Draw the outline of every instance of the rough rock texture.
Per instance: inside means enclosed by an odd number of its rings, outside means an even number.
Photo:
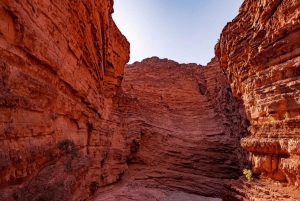
[[[239,177],[241,168],[246,165],[246,154],[240,147],[239,138],[247,134],[245,117],[240,115],[243,109],[238,101],[233,97],[229,86],[215,58],[206,68],[192,64],[181,65],[172,61],[152,58],[128,67],[128,72],[122,87],[120,87],[125,64],[129,58],[129,44],[123,35],[118,30],[111,17],[113,1],[78,0],[74,1],[42,0],[0,0],[0,101],[1,110],[0,123],[0,200],[83,200],[92,195],[99,189],[119,181],[130,163],[130,170],[124,178],[146,188],[147,186],[186,191],[211,196],[218,196],[225,180]]]
[[[93,201],[133,201],[131,200],[140,201],[185,201],[183,200],[190,201],[221,201],[221,199],[219,198],[205,197],[198,195],[187,193],[180,191],[171,191],[166,189],[154,188],[147,186],[142,185],[135,181],[128,182],[127,178],[122,177],[123,181],[119,182],[113,187],[106,187],[101,189],[101,194],[90,197],[88,200]]]
[[[127,143],[131,146],[131,153],[128,161],[129,167],[127,174],[128,179],[144,186],[172,190],[179,190],[209,196],[219,196],[221,187],[227,179],[237,178],[241,173],[241,169],[246,165],[246,153],[240,146],[240,138],[247,135],[248,122],[239,103],[232,95],[228,82],[220,67],[217,59],[213,59],[211,63],[206,67],[193,64],[180,64],[170,60],[153,57],[125,67],[125,73],[122,88],[120,108],[124,110],[128,127]]]
[[[243,147],[251,153],[252,171],[261,177],[261,181],[266,177],[272,179],[268,181],[271,189],[276,180],[281,185],[298,188],[299,195],[300,175],[300,86],[300,0],[276,0],[264,1],[246,0],[241,7],[238,16],[224,28],[219,42],[216,46],[215,51],[221,62],[221,66],[225,71],[235,96],[243,100],[248,118],[251,122],[250,131],[252,136],[242,139],[241,143]],[[233,191],[238,187],[239,200],[271,199],[271,195],[261,195],[252,187],[246,185],[237,187],[233,184],[227,187]],[[276,199],[300,200],[300,196],[287,198],[283,193],[278,195]],[[260,180],[254,182],[260,183]],[[231,196],[230,200],[234,200]]]
[[[127,134],[126,127],[116,113],[112,100],[121,82],[124,66],[129,59],[129,44],[126,39],[119,31],[111,17],[113,1],[103,0],[99,1],[89,0],[64,1],[58,0],[0,0],[0,7],[0,146],[0,200],[78,200],[91,194],[100,186],[107,185],[117,181],[127,167],[125,156],[129,154],[123,135]]]

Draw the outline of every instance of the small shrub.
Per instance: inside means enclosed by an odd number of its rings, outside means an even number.
[[[243,173],[249,182],[252,180],[252,171],[249,169],[245,169],[244,168]]]
[[[76,157],[78,157],[78,149],[75,148],[75,145],[73,140],[66,139],[59,142],[56,147],[61,150],[64,151],[65,155],[67,156],[68,160],[66,164],[66,171],[68,172],[72,172],[73,170],[72,164],[72,160]]]
[[[74,140],[66,139],[59,142],[56,147],[64,152],[68,158],[68,160],[66,164],[66,170],[67,172],[71,172],[73,171],[72,162],[75,157],[78,157],[78,149],[75,148]]]
[[[66,139],[61,141],[57,144],[57,148],[63,151],[69,152],[71,149],[71,148],[75,146],[74,141],[69,139]]]
[[[271,122],[275,121],[274,117],[271,116],[273,115],[270,115],[268,111],[266,111],[266,115]]]
[[[289,119],[289,116],[287,111],[284,115],[284,119],[287,120]]]

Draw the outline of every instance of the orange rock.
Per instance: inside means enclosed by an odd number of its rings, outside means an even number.
[[[93,192],[95,187],[111,184],[117,180],[127,167],[125,157],[128,153],[123,137],[126,132],[124,125],[118,117],[111,118],[112,97],[116,94],[121,82],[125,64],[129,59],[129,44],[113,22],[111,15],[113,11],[113,1],[92,1],[88,0],[78,1],[39,0],[29,1],[1,0],[0,7],[0,110],[0,200],[5,200],[13,197],[17,200],[68,200],[83,199]],[[61,151],[57,146],[61,143],[71,143]]]
[[[137,190],[144,189],[147,197],[151,192],[160,194],[156,198],[162,198],[170,190],[182,190],[208,196],[223,196],[223,200],[265,200],[280,199],[299,200],[300,145],[299,102],[300,49],[299,45],[300,33],[299,10],[300,4],[297,0],[245,1],[238,16],[224,28],[219,42],[216,46],[216,53],[219,59],[214,59],[205,67],[194,64],[181,64],[165,59],[151,58],[127,66],[123,83],[124,64],[129,61],[129,43],[112,21],[113,1],[103,1],[83,0],[79,1],[35,0],[30,1],[2,0],[0,4],[0,157],[0,200],[83,200],[119,180],[123,174],[126,186],[108,198],[113,199],[125,190],[129,196]],[[240,146],[251,152],[252,170],[255,174],[251,184],[244,178],[228,181],[239,177],[243,168],[248,166],[248,154]],[[249,128],[252,136],[240,139],[248,135],[246,114],[251,124]],[[145,187],[167,189],[156,191]],[[145,199],[139,193],[138,198]],[[219,60],[223,71],[219,68]]]
[[[152,57],[125,67],[124,79],[122,83],[121,105],[127,113],[128,133],[127,141],[132,151],[129,157],[129,167],[126,173],[126,179],[143,186],[162,189],[181,190],[207,196],[219,196],[223,185],[227,179],[236,178],[241,174],[241,169],[247,165],[245,152],[240,146],[239,140],[241,136],[246,136],[248,126],[245,115],[238,113],[243,110],[236,99],[232,96],[229,85],[220,67],[217,59],[213,59],[206,67],[194,64],[180,64],[171,60]]]
[[[256,173],[273,179],[270,183],[277,181],[286,182],[291,188],[298,187],[300,182],[299,177],[300,172],[299,159],[299,147],[300,139],[298,136],[300,132],[299,113],[300,109],[299,98],[300,46],[298,41],[300,40],[300,29],[299,14],[300,2],[295,0],[274,0],[266,2],[258,1],[246,0],[241,7],[239,14],[236,18],[223,29],[220,40],[216,46],[215,51],[221,62],[221,66],[225,71],[233,91],[234,95],[243,100],[247,114],[247,116],[251,123],[250,130],[252,136],[242,139],[242,146],[247,150],[251,152],[252,157],[252,170]],[[238,193],[246,199],[256,199],[254,192],[244,194]],[[269,199],[268,195],[265,199]]]

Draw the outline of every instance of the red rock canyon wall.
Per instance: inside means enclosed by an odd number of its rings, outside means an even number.
[[[169,60],[152,57],[125,67],[125,73],[122,85],[123,92],[120,96],[133,100],[123,104],[127,114],[128,130],[128,139],[131,149],[129,160],[128,179],[148,187],[176,190],[181,190],[208,196],[219,196],[223,185],[226,180],[239,177],[242,167],[247,166],[246,153],[240,146],[239,138],[247,135],[247,122],[243,108],[232,95],[230,87],[220,67],[217,59],[213,59],[206,67],[194,64],[182,64]]]
[[[244,102],[248,118],[251,122],[250,130],[251,136],[242,139],[241,144],[245,149],[251,153],[252,171],[259,177],[246,186],[236,183],[228,184],[228,189],[233,192],[230,197],[230,192],[225,200],[247,200],[266,199],[300,200],[299,188],[300,182],[300,104],[299,100],[300,86],[299,78],[300,74],[300,2],[296,0],[276,0],[264,1],[246,0],[241,7],[238,16],[224,28],[220,40],[216,46],[215,51],[221,62],[221,67],[225,70],[234,95]],[[261,195],[260,191],[265,192]]]
[[[113,1],[78,0],[70,1],[46,0],[0,0],[0,195],[0,200],[83,200],[101,188],[119,181],[121,177],[132,181],[132,185],[142,185],[146,187],[185,191],[210,196],[218,196],[225,183],[224,200],[241,200],[274,199],[299,200],[300,164],[299,84],[300,42],[300,3],[296,0],[245,0],[237,17],[225,27],[215,50],[228,79],[220,68],[218,59],[214,59],[205,67],[194,64],[181,64],[165,59],[151,58],[127,66],[124,80],[121,87],[125,63],[129,61],[129,44],[112,21]],[[244,176],[235,181],[241,174],[241,170],[248,167],[248,154],[244,149],[250,152],[250,158],[255,175],[252,182],[246,182]],[[246,138],[249,118],[251,136]]]
[[[112,108],[113,104],[112,99],[121,83],[125,63],[129,61],[129,44],[126,39],[119,31],[111,17],[113,10],[113,1],[78,0],[74,1],[46,0],[29,0],[25,1],[9,0],[0,0],[0,9],[0,124],[0,200],[36,200],[78,200],[83,199],[100,187],[117,181],[127,167],[125,159],[129,151],[126,146],[123,136],[127,133],[125,125]]]

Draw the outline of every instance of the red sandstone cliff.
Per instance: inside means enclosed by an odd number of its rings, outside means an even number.
[[[264,1],[246,0],[241,7],[238,16],[224,28],[219,42],[214,49],[221,62],[221,66],[225,71],[233,91],[233,94],[243,100],[248,118],[251,122],[250,131],[252,136],[242,139],[241,143],[244,148],[251,153],[252,170],[258,177],[251,183],[243,186],[242,181],[230,183],[227,188],[234,192],[225,196],[223,200],[255,200],[259,199],[266,200],[300,200],[299,186],[300,182],[300,124],[299,119],[300,104],[299,100],[300,86],[299,76],[300,68],[300,2],[296,0],[276,0]]]
[[[131,148],[131,152],[128,162],[129,167],[125,174],[124,178],[128,183],[121,190],[116,190],[106,195],[100,194],[95,200],[113,200],[122,197],[128,197],[139,200],[151,200],[142,195],[148,191],[141,189],[140,193],[130,190],[140,186],[150,188],[185,191],[208,196],[219,196],[224,183],[229,179],[238,178],[241,173],[241,169],[246,166],[246,152],[240,146],[239,138],[247,135],[247,122],[245,116],[240,114],[243,110],[236,99],[232,96],[228,82],[220,67],[217,59],[213,59],[206,67],[194,64],[182,64],[169,60],[152,57],[125,67],[125,72],[120,95],[120,106],[124,111],[128,125],[128,136],[127,141]]]
[[[240,170],[245,164],[246,153],[239,146],[240,136],[246,135],[247,122],[240,115],[241,105],[233,98],[228,84],[215,58],[206,68],[193,64],[181,65],[172,61],[154,58],[129,66],[122,88],[120,88],[124,67],[129,58],[129,44],[123,35],[118,30],[111,17],[113,1],[29,1],[21,1],[1,0],[0,9],[0,104],[1,108],[0,153],[0,200],[83,200],[101,188],[117,182],[130,164],[130,170],[125,178],[136,181],[145,186],[182,190],[206,195],[217,196],[224,182],[228,179],[239,177]]]
[[[0,0],[0,192],[0,200],[83,200],[100,188],[117,182],[129,167],[123,178],[131,182],[129,188],[139,185],[146,187],[186,191],[211,196],[219,195],[223,185],[230,179],[239,177],[242,168],[247,167],[247,155],[240,145],[240,138],[247,135],[243,103],[250,123],[251,136],[243,139],[241,145],[251,153],[252,170],[256,175],[252,182],[246,182],[244,178],[227,183],[223,200],[299,200],[300,164],[299,96],[300,31],[299,12],[300,4],[297,0],[245,1],[238,16],[224,28],[219,42],[216,46],[216,53],[231,85],[233,94],[240,99],[235,99],[227,82],[215,59],[206,67],[189,64],[181,64],[165,59],[151,58],[128,66],[123,84],[120,88],[124,67],[129,58],[129,43],[119,31],[111,18],[113,1],[96,1],[80,0],[76,1],[40,0],[19,1],[15,0]]]
[[[113,104],[111,98],[116,92],[116,88],[120,85],[125,64],[129,59],[129,44],[126,39],[119,31],[111,17],[113,10],[113,1],[80,0],[76,1],[42,0],[19,1],[15,0],[0,0],[0,127],[0,200],[78,200],[86,197],[101,186],[113,183],[118,180],[127,167],[125,159],[129,152],[123,137],[126,132],[126,128],[119,117],[111,111]]]

